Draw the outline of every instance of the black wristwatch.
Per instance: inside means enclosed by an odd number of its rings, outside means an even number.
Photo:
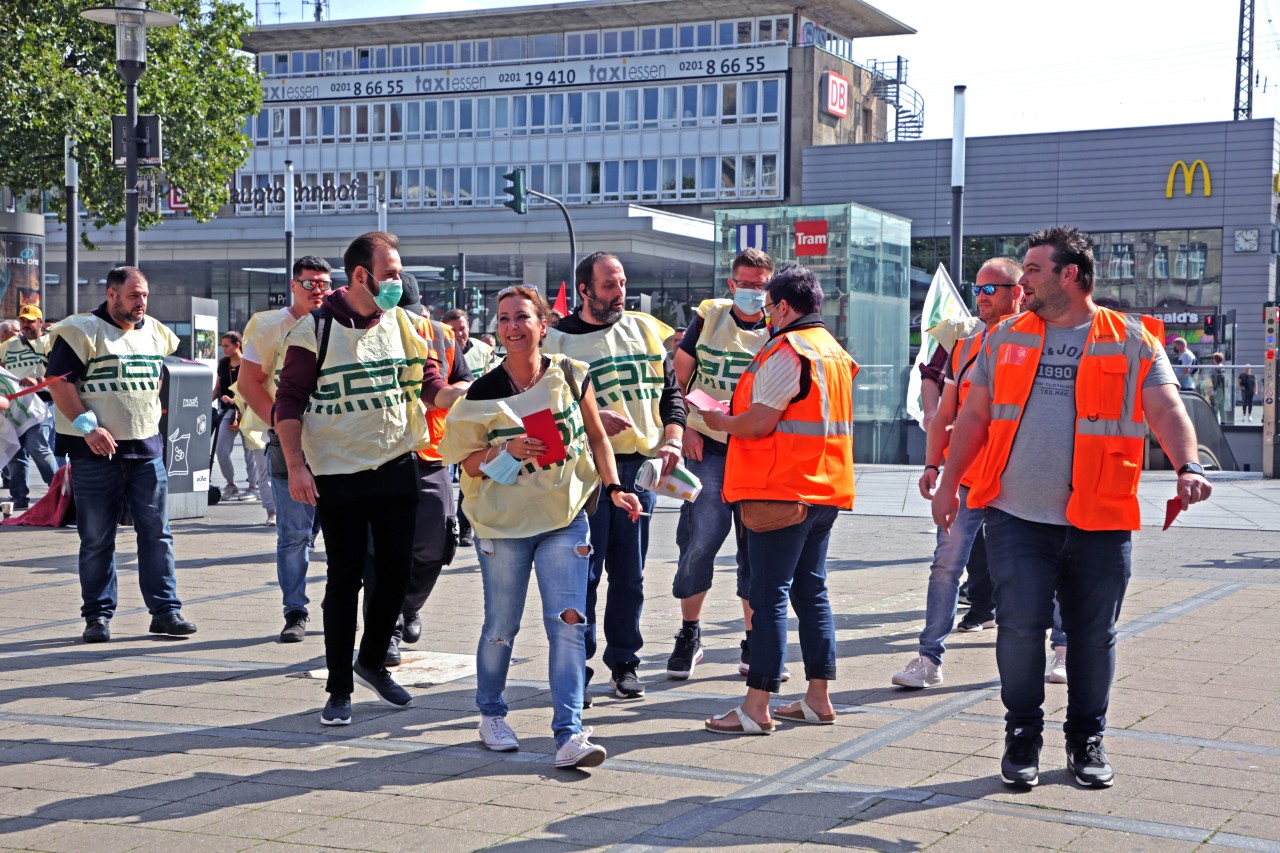
[[[1199,463],[1191,462],[1186,463],[1178,469],[1177,474],[1180,475],[1188,473],[1204,476],[1206,470]]]
[[[931,469],[935,471],[940,473],[940,467],[936,465],[929,464],[924,466],[924,470],[929,470]]]
[[[628,491],[625,486],[619,483],[614,483],[606,486],[605,489],[606,497],[611,501],[615,493],[620,492],[626,493]]]

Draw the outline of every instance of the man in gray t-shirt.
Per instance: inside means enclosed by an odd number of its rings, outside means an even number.
[[[1069,328],[1046,325],[1045,343],[1032,389],[1001,481],[999,495],[987,505],[1029,521],[1067,526],[1066,508],[1071,492],[1072,469],[1075,432],[1075,385],[1076,375],[1091,323]],[[1157,349],[1143,387],[1177,383],[1168,358],[1162,349]],[[984,350],[979,356],[971,373],[972,383],[993,389],[990,367]]]
[[[1196,361],[1195,355],[1189,351],[1186,340],[1180,337],[1173,339],[1172,345],[1178,367],[1176,371],[1177,382],[1182,390],[1195,391],[1195,386],[1192,378]]]
[[[1179,474],[1177,489],[1183,508],[1209,497],[1211,489],[1197,460],[1197,442],[1161,344],[1138,320],[1095,305],[1093,240],[1072,227],[1059,227],[1031,234],[1021,280],[1028,312],[993,329],[972,372],[973,385],[953,430],[949,459],[932,504],[938,526],[949,529],[957,517],[959,484],[986,444],[984,462],[976,472],[968,501],[986,505],[985,531],[999,627],[996,648],[1007,727],[1000,776],[1009,785],[1026,788],[1037,784],[1044,722],[1044,633],[1052,624],[1055,594],[1070,645],[1065,725],[1067,768],[1082,787],[1109,787],[1115,778],[1102,745],[1115,661],[1115,627],[1130,573],[1131,532],[1140,519],[1136,490],[1147,420]],[[1087,359],[1086,381],[1077,388],[1082,360]]]

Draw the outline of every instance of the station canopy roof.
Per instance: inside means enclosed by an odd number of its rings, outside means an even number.
[[[797,5],[781,0],[590,0],[514,7],[360,19],[266,25],[251,30],[244,36],[244,48],[255,53],[289,50],[334,48],[337,29],[343,44],[393,44],[416,41],[429,42],[561,32],[578,30],[665,25],[698,21],[795,14]],[[915,30],[862,0],[811,0],[798,10],[806,17],[847,38],[914,34]]]

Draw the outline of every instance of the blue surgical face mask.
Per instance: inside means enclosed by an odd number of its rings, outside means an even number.
[[[763,289],[750,289],[739,287],[734,291],[734,303],[737,308],[748,315],[752,315],[762,312],[765,301],[766,295]]]
[[[480,471],[497,483],[504,485],[515,485],[522,466],[518,460],[504,449],[492,459],[480,465]]]

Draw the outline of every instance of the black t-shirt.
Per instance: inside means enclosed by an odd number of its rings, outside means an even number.
[[[235,397],[231,390],[231,386],[237,381],[241,366],[232,364],[229,357],[223,356],[217,364],[217,371],[218,385],[215,402],[219,409],[224,412],[230,409],[237,408],[235,404],[223,404],[221,397],[226,396]]]
[[[704,317],[695,314],[694,322],[686,329],[686,333],[679,346],[681,350],[697,360],[696,346],[704,326]],[[703,435],[704,453],[719,456],[727,456],[728,445],[709,436]],[[763,314],[759,319],[754,321],[740,319],[737,314],[731,311],[731,315],[738,328],[753,331],[767,328],[767,319]]]

